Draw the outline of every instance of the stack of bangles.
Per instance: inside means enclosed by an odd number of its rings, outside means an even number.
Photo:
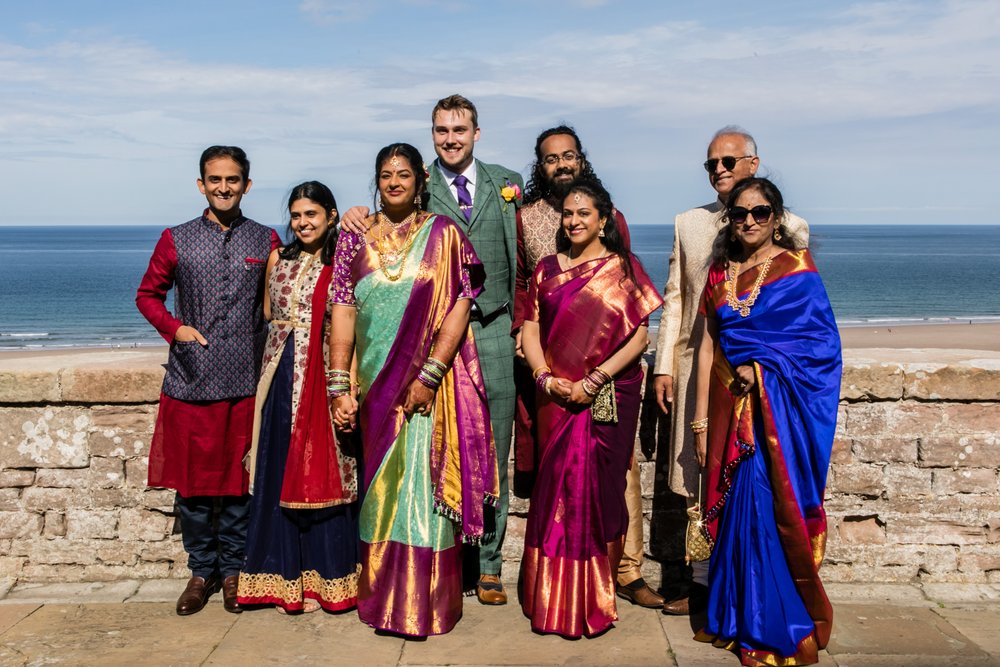
[[[692,433],[697,434],[706,432],[708,429],[709,418],[705,418],[696,420],[690,422],[690,426]]]
[[[352,387],[350,370],[329,369],[326,371],[327,393],[330,398],[337,398],[350,394]]]
[[[428,357],[426,362],[418,373],[416,379],[422,384],[432,390],[436,390],[440,385],[448,369],[444,363],[432,357]]]
[[[533,371],[533,377],[534,377],[537,389],[547,395],[551,395],[548,388],[549,386],[549,382],[553,377],[551,370],[548,366],[543,366]]]
[[[582,387],[585,393],[591,397],[595,397],[603,386],[612,380],[611,376],[598,366],[589,372],[581,381]]]

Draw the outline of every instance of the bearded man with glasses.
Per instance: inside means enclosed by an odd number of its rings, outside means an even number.
[[[694,413],[695,395],[694,359],[700,342],[692,332],[702,332],[703,323],[698,311],[698,304],[707,279],[713,242],[724,225],[725,201],[737,183],[756,174],[760,164],[755,139],[739,126],[726,126],[715,133],[709,145],[704,166],[717,197],[712,203],[680,213],[675,219],[674,238],[658,336],[653,385],[657,402],[662,411],[671,417],[668,476],[670,490],[686,498],[689,507],[698,502],[699,468],[693,435],[688,423]],[[692,563],[692,583],[688,592],[664,604],[663,609],[667,614],[684,615],[702,610],[707,600],[708,560]],[[797,249],[808,247],[809,233],[807,222],[786,210],[782,223]]]
[[[579,137],[570,126],[561,125],[543,131],[535,141],[535,161],[525,193],[524,204],[518,212],[517,225],[518,258],[515,297],[515,314],[513,326],[516,338],[516,354],[523,359],[519,335],[527,304],[527,285],[540,258],[556,253],[556,233],[561,223],[564,198],[578,180],[587,179],[600,183],[584,151]],[[641,485],[637,458],[633,460],[626,478],[626,502],[629,518],[623,553],[617,574],[616,589],[618,596],[644,607],[660,609],[665,599],[647,585],[640,571],[644,553]],[[535,435],[535,382],[526,364],[518,363],[514,373],[517,390],[515,430],[515,465],[514,490],[516,495],[527,498],[530,494],[538,451]],[[627,250],[630,245],[628,227],[620,210],[614,209],[616,224]]]

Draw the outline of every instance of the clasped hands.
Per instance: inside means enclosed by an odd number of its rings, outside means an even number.
[[[574,382],[572,382],[565,378],[553,376],[549,381],[547,390],[550,396],[558,402],[569,405],[585,406],[593,403],[594,397],[586,393],[583,387],[582,380]]]

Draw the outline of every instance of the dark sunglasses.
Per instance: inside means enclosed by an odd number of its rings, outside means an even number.
[[[728,210],[727,216],[730,221],[736,224],[740,224],[744,223],[749,215],[753,217],[754,221],[759,225],[766,223],[772,214],[772,210],[771,206],[765,205],[759,205],[749,209],[742,207],[734,207]]]
[[[707,160],[702,164],[708,173],[714,173],[720,161],[727,171],[731,171],[736,165],[739,160],[751,158],[755,156],[743,156],[739,157],[731,156],[725,156],[721,158],[712,158]]]

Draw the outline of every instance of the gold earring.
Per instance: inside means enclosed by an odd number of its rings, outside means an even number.
[[[782,239],[782,236],[778,228],[776,228],[773,234],[773,240],[778,241]]]
[[[604,238],[605,236],[604,227],[602,226],[599,231],[598,237],[600,238]]]

